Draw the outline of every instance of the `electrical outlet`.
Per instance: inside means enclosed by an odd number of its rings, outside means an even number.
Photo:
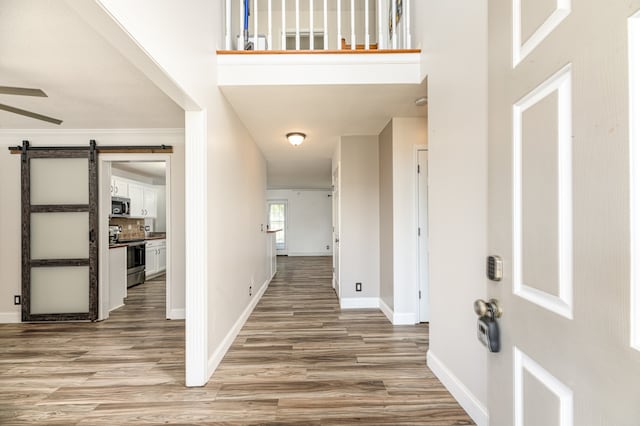
[[[362,290],[362,283],[357,282],[355,285],[355,288],[356,292],[361,292]]]
[[[330,245],[326,245],[326,250],[330,250]]]
[[[19,295],[14,295],[14,305],[21,305],[21,296]]]
[[[249,289],[249,296],[252,296],[252,287],[250,284]]]

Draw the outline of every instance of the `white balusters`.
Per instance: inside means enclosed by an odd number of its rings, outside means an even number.
[[[254,0],[253,3],[254,31],[253,29],[254,34],[254,38],[253,47],[254,50],[259,50],[258,39],[258,0]]]
[[[309,11],[310,9],[309,16],[309,50],[314,50],[314,2],[313,0],[309,0]]]
[[[385,41],[386,37],[385,36],[386,32],[385,31],[385,24],[384,15],[383,0],[378,0],[377,3],[378,30],[378,34],[377,41],[378,49],[384,49],[386,45]]]
[[[410,22],[411,20],[411,9],[410,0],[405,0],[405,4],[403,8],[403,11],[405,19],[405,42],[404,49],[412,49],[411,28]]]
[[[287,1],[283,0],[281,1],[282,9],[282,15],[281,34],[281,50],[287,50],[286,41],[286,2]]]
[[[273,50],[278,48],[277,32],[280,31],[280,50],[287,50],[287,40],[292,43],[295,24],[295,50],[308,49],[312,50],[319,49],[328,50],[334,46],[339,50],[343,48],[343,43],[350,45],[351,50],[358,50],[358,39],[365,50],[378,49],[408,49],[412,48],[411,19],[411,0],[402,0],[402,16],[398,16],[399,0],[349,0],[348,6],[341,0],[323,0],[316,13],[316,0],[293,0],[295,9],[291,8],[287,11],[287,0],[280,0],[281,19],[274,18],[274,0],[265,1],[253,0],[250,4],[249,17],[247,21],[247,33],[255,50],[262,49]],[[238,36],[237,50],[245,49],[245,0],[226,0],[220,4],[224,7],[224,48],[230,50],[235,47],[233,37]],[[335,20],[336,34],[329,34],[329,13],[333,13],[333,7],[329,7],[329,1],[335,6],[336,15]],[[318,28],[318,34],[322,33],[323,44],[318,46],[315,42],[316,29],[315,24],[316,19],[323,28]],[[232,22],[235,13],[239,13],[237,29]],[[343,22],[344,12],[349,13],[349,21]],[[287,28],[287,19],[296,21]],[[322,13],[322,24],[318,17],[318,13]],[[335,43],[331,45],[333,37],[337,37]],[[309,40],[307,48],[306,39],[307,35]],[[260,17],[265,11],[267,16]]]
[[[365,47],[364,45],[365,50],[369,50],[370,48],[370,42],[369,21],[369,0],[365,0]]]
[[[355,22],[355,0],[350,0],[351,5],[350,3],[351,9],[350,7],[351,17],[350,21],[351,29],[351,48],[352,50],[356,50],[356,43]]]
[[[296,24],[295,38],[296,46],[296,50],[300,50],[300,7],[299,1],[301,0],[295,0],[295,4]]]
[[[391,0],[392,2],[391,14],[392,14],[391,18],[392,26],[392,49],[396,49],[398,48],[397,37],[397,24],[396,20],[397,12],[397,0]]]
[[[268,29],[267,42],[268,44],[267,49],[269,50],[273,50],[272,26],[272,0],[268,0]]]
[[[337,50],[341,50],[342,48],[342,40],[341,19],[341,0],[337,0]]]
[[[324,0],[324,21],[323,19],[324,25],[323,37],[324,45],[324,50],[328,50],[328,8],[327,1],[329,0]]]
[[[237,50],[244,50],[244,38],[243,34],[244,22],[244,2],[243,0],[239,0],[239,33],[238,31],[239,36],[237,44]]]
[[[231,0],[226,0],[225,5],[225,50],[232,50],[231,41]]]

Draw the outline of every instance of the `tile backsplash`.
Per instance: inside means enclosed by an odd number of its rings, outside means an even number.
[[[118,225],[122,227],[122,232],[120,233],[119,240],[122,241],[126,240],[143,239],[145,238],[144,224],[144,219],[120,218],[111,218],[109,221],[109,225]]]

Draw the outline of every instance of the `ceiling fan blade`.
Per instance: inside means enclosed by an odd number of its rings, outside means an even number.
[[[0,104],[0,110],[2,110],[10,112],[32,118],[48,122],[59,125],[64,121],[58,119],[39,114],[25,110],[9,106],[4,104]]]
[[[29,96],[43,97],[47,97],[46,93],[40,89],[24,88],[4,86],[0,86],[0,94],[16,95]]]

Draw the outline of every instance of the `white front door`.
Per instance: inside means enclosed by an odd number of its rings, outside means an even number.
[[[504,314],[500,320],[501,351],[489,355],[488,403],[491,426],[640,425],[640,351],[631,347],[630,283],[631,279],[630,245],[628,72],[627,19],[640,9],[640,1],[562,0],[492,0],[489,4],[489,142],[489,254],[502,256],[505,274],[501,281],[487,281],[488,296],[500,300]]]
[[[421,322],[429,322],[428,301],[428,198],[428,150],[418,150],[418,189],[417,193],[418,215],[418,277],[419,320]]]

